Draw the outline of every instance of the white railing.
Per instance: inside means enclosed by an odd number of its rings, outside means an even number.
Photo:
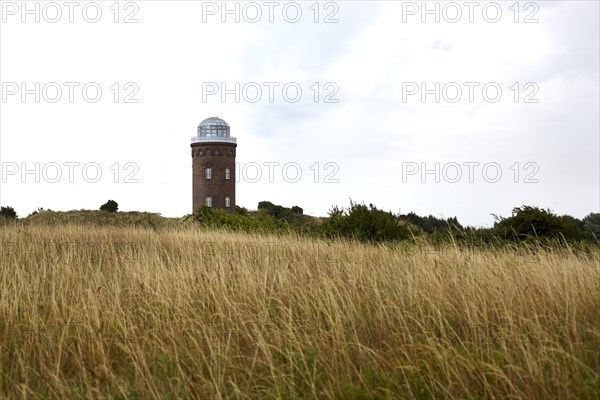
[[[195,136],[191,138],[191,142],[193,143],[206,142],[223,142],[236,143],[237,141],[238,140],[234,137],[205,137]]]

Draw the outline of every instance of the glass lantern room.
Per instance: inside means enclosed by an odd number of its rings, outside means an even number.
[[[211,117],[202,121],[198,127],[198,136],[207,137],[230,137],[230,126],[222,119],[218,117]]]
[[[198,127],[198,133],[196,137],[192,137],[192,142],[204,142],[211,141],[236,142],[236,138],[230,136],[230,127],[226,121],[218,117],[211,117],[202,121]]]

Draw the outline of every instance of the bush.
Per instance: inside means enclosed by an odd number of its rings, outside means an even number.
[[[295,206],[291,207],[291,213],[302,215],[303,213],[303,209],[301,207],[297,206]]]
[[[299,216],[303,215],[303,209],[298,206],[294,206],[290,208],[284,207],[280,205],[276,205],[268,201],[262,201],[258,203],[258,210],[263,211],[268,214],[274,218],[276,222],[290,224],[296,226],[300,225],[302,221]]]
[[[236,214],[241,215],[248,215],[248,209],[244,207],[236,205],[235,208]]]
[[[107,203],[103,204],[100,208],[101,211],[113,212],[117,212],[118,210],[118,203],[113,200],[108,200]]]
[[[262,211],[250,213],[246,210],[242,213],[231,214],[221,209],[217,209],[206,206],[202,206],[194,216],[194,220],[206,227],[213,228],[223,228],[240,231],[251,232],[261,232],[265,233],[274,232],[282,230],[281,228],[270,215]]]
[[[590,213],[582,220],[583,228],[589,240],[596,242],[600,241],[600,213]]]
[[[18,217],[16,212],[13,207],[6,206],[8,207],[0,207],[0,217],[2,217],[9,220],[16,220]]]
[[[329,211],[329,218],[322,224],[322,231],[325,236],[330,237],[345,237],[370,242],[377,242],[403,240],[411,238],[412,234],[406,223],[397,216],[391,213],[378,209],[370,203],[368,207],[366,205],[354,203],[351,199],[349,209],[334,207]]]
[[[32,216],[37,215],[37,214],[45,211],[43,207],[38,207],[37,209],[30,213],[27,217],[28,218]],[[47,210],[50,211],[52,210]]]
[[[530,206],[514,207],[511,217],[503,219],[496,223],[494,229],[499,236],[515,241],[533,239],[563,239],[569,242],[584,240],[586,236],[583,230],[583,223],[569,215],[557,216],[550,211]]]

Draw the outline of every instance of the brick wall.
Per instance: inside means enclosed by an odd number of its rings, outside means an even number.
[[[230,212],[235,212],[235,160],[237,143],[191,143],[193,163],[193,212],[197,211],[198,208],[205,204],[205,197],[212,197],[212,207],[225,209]],[[212,167],[212,179],[205,179],[205,168]],[[225,171],[228,167],[230,171],[230,180],[225,180]],[[230,207],[225,207],[225,197],[230,197]]]

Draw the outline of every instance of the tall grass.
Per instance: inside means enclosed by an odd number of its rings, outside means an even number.
[[[376,246],[347,241],[327,242],[295,236],[274,236],[198,230],[192,227],[149,229],[138,227],[26,226],[0,226],[0,398],[390,398],[449,399],[486,398],[595,399],[600,395],[600,252],[577,252],[567,248],[461,249],[454,245]]]

